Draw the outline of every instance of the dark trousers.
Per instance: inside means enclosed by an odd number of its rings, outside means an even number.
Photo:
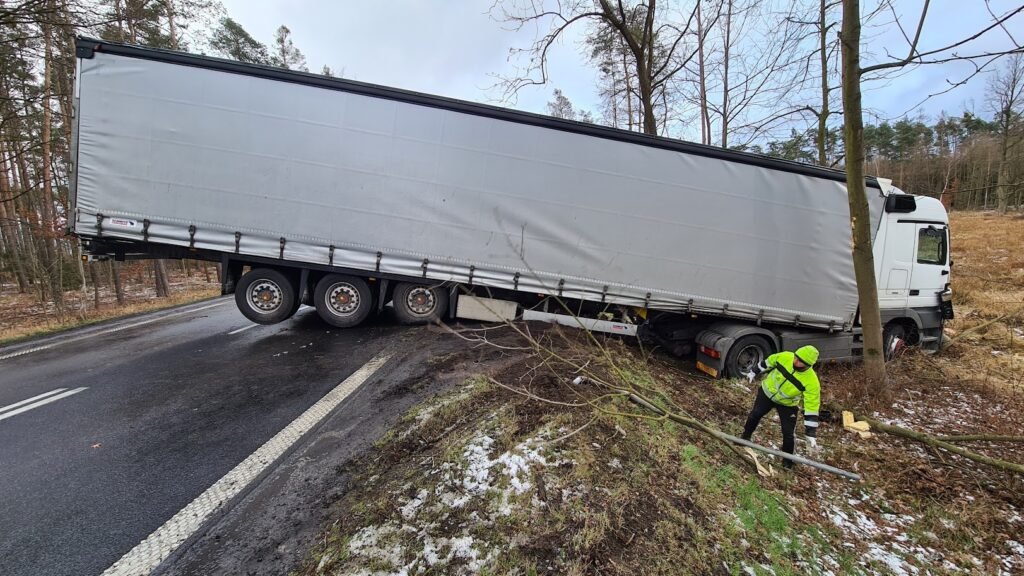
[[[742,436],[746,440],[750,440],[762,418],[774,408],[779,415],[783,440],[782,451],[794,454],[795,441],[794,434],[798,409],[794,407],[780,405],[771,400],[765,393],[763,389],[759,387],[753,407],[747,419]],[[783,462],[783,466],[789,468],[794,464],[786,458]]]

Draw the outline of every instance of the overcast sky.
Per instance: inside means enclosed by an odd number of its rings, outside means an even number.
[[[509,59],[511,48],[528,46],[536,31],[511,32],[489,14],[490,0],[222,0],[230,16],[243,25],[257,39],[269,44],[277,27],[284,23],[291,29],[294,42],[305,54],[310,71],[318,72],[325,63],[348,78],[473,101],[489,102],[542,113],[553,89],[560,88],[577,107],[598,111],[597,75],[580,48],[584,26],[577,27],[550,54],[550,85],[523,89],[516,102],[498,102],[502,92],[494,87],[497,76],[513,74],[516,61]],[[886,81],[866,85],[865,104],[884,118],[920,111],[932,118],[942,111],[957,115],[966,108],[988,116],[984,100],[986,74],[975,78],[968,84],[916,107],[927,95],[947,88],[947,79],[959,79],[972,69],[968,63],[921,67]],[[936,47],[984,28],[990,20],[983,0],[933,0],[920,48]],[[884,57],[887,52],[904,55],[908,46],[897,28],[891,25],[886,33],[875,31],[864,47],[875,54],[867,59],[868,63]],[[1007,31],[995,30],[974,45],[979,49],[994,49],[1007,44],[1006,33],[1024,41],[1024,17],[1018,16]],[[907,29],[915,26],[923,0],[896,0]],[[1020,3],[1013,0],[990,0],[993,11],[1000,13]]]

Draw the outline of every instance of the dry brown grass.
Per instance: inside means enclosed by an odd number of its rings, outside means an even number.
[[[1006,385],[1015,388],[1024,387],[1024,216],[1007,216],[989,212],[979,213],[953,212],[951,216],[952,281],[956,319],[947,324],[946,333],[952,344],[935,362],[948,374],[962,379]]]

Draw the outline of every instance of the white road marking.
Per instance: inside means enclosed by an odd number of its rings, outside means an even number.
[[[346,398],[355,391],[389,360],[390,355],[382,354],[375,357],[342,382],[253,453],[106,570],[101,576],[135,576],[148,575],[199,529],[209,518],[250,484],[291,446],[325,417]]]
[[[49,396],[66,390],[66,388],[60,388],[44,393],[6,406],[0,407],[0,413],[4,412]]]
[[[0,421],[42,406],[62,399],[73,395],[88,389],[86,386],[74,389],[65,391],[55,395],[48,393],[46,398],[10,411],[0,414]],[[65,389],[57,389],[59,391]],[[11,404],[11,407],[16,406]]]
[[[234,335],[250,329],[259,326],[259,324],[251,324],[235,330],[234,330],[228,333],[228,335]]]
[[[181,315],[188,314],[224,305],[228,302],[220,302],[192,309],[183,310],[129,324],[114,327],[106,330],[61,340],[48,344],[22,350],[4,355],[0,355],[0,361],[33,353],[54,348],[61,345],[106,335],[117,332],[141,326]]]

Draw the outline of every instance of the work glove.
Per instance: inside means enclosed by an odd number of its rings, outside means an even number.
[[[750,371],[743,375],[747,378],[748,382],[752,383],[757,375],[752,371]]]

